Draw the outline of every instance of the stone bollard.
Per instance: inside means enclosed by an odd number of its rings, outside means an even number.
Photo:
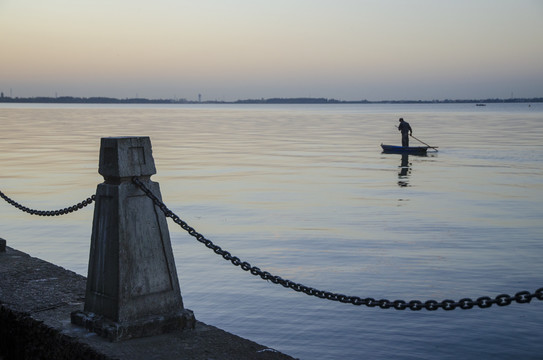
[[[6,247],[7,243],[5,239],[0,238],[0,252],[4,252],[6,251]]]
[[[156,173],[149,137],[116,137],[101,139],[99,170],[105,181],[97,186],[84,310],[71,313],[71,321],[113,341],[118,341],[136,337],[149,336],[187,328],[194,328],[195,320],[192,310],[184,309],[165,215],[153,203],[131,180],[135,175],[160,199],[159,184],[150,180],[151,175]]]

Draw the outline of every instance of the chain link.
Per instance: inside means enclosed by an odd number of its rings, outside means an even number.
[[[63,215],[74,212],[83,208],[95,201],[95,194],[85,200],[77,204],[63,209],[57,210],[47,211],[37,210],[31,209],[20,204],[10,198],[1,191],[0,190],[0,195],[5,201],[24,212],[28,213],[32,215],[45,216],[58,216]]]
[[[357,296],[351,296],[315,289],[272,274],[248,263],[241,261],[238,257],[234,256],[203,236],[174,213],[159,199],[135,176],[133,181],[153,202],[163,213],[200,242],[231,263],[250,273],[263,279],[290,289],[320,298],[359,306],[364,305],[368,307],[378,307],[382,309],[391,309],[402,310],[409,309],[413,311],[418,311],[424,309],[431,311],[441,309],[448,311],[459,308],[465,310],[471,309],[476,306],[483,309],[488,308],[495,304],[502,306],[510,305],[514,301],[518,303],[528,303],[534,298],[539,300],[543,300],[543,288],[539,288],[533,294],[527,291],[522,291],[512,296],[505,294],[498,295],[493,299],[486,296],[473,300],[469,298],[464,298],[458,301],[450,300],[444,300],[440,302],[433,300],[428,300],[424,302],[417,300],[412,300],[408,302],[401,300],[396,300],[392,301],[385,299],[362,298]]]

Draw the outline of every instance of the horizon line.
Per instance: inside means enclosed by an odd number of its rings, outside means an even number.
[[[389,103],[402,104],[461,103],[516,103],[543,102],[543,97],[521,98],[497,98],[475,99],[445,99],[423,100],[378,100],[376,101],[363,99],[359,100],[340,100],[332,98],[314,97],[280,97],[253,99],[240,99],[232,101],[216,100],[188,100],[184,98],[171,99],[159,98],[121,98],[97,96],[89,97],[62,96],[48,97],[44,96],[28,97],[16,97],[6,96],[2,93],[0,97],[0,103],[80,103],[103,104],[113,103],[126,104],[203,104],[385,104]]]

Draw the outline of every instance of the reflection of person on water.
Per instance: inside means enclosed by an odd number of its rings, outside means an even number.
[[[402,154],[400,169],[400,171],[398,174],[398,185],[401,187],[407,187],[408,185],[408,181],[411,171],[411,167],[409,161],[409,155],[407,154]]]
[[[402,146],[404,147],[408,147],[409,145],[409,135],[412,135],[412,129],[410,125],[402,118],[400,118],[399,121],[400,123],[397,130],[401,131],[402,137]]]

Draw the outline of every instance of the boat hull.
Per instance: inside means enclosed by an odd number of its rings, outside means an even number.
[[[383,152],[388,153],[410,154],[426,154],[428,149],[429,148],[425,146],[423,147],[407,147],[381,144],[381,146],[383,150]]]

